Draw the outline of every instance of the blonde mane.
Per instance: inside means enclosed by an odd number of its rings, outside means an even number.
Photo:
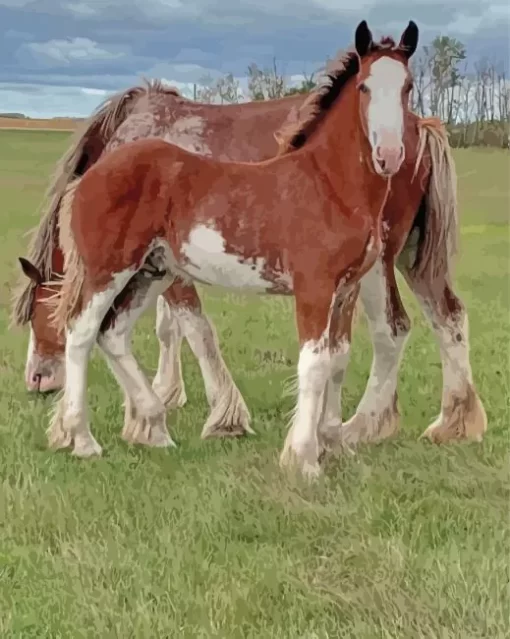
[[[426,194],[426,200],[428,223],[429,230],[425,234],[420,257],[417,264],[420,275],[424,275],[423,269],[428,269],[430,275],[434,275],[445,270],[449,273],[453,273],[454,261],[458,249],[459,235],[459,228],[457,194],[457,178],[455,166],[448,139],[448,132],[438,117],[418,118],[419,139],[418,152],[413,179],[416,175],[427,149],[430,163],[430,173],[429,184]]]
[[[75,315],[80,310],[82,289],[84,278],[83,264],[78,254],[71,229],[72,209],[76,190],[80,183],[81,177],[68,184],[63,195],[59,209],[59,230],[58,243],[64,257],[63,270],[63,278],[49,283],[58,286],[55,294],[43,301],[51,309],[50,320],[59,334],[63,333],[69,319]]]

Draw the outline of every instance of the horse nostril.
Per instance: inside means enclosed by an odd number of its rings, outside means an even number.
[[[42,378],[42,375],[40,374],[34,374],[32,378],[32,380],[37,386],[37,391],[41,390],[40,389],[41,382]]]
[[[381,169],[382,170],[384,171],[385,170],[386,162],[384,159],[378,159],[378,163]]]

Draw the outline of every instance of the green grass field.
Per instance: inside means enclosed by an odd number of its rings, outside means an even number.
[[[8,330],[9,299],[17,274],[17,256],[26,254],[25,232],[36,223],[41,197],[57,158],[67,145],[68,133],[0,131],[0,186],[2,246],[0,253],[0,636],[4,638],[122,638],[321,639],[342,637],[394,639],[501,638],[510,636],[509,609],[509,218],[509,153],[464,150],[456,152],[463,237],[455,282],[469,310],[472,360],[475,378],[488,412],[489,430],[483,443],[437,447],[416,439],[439,411],[441,380],[439,354],[433,336],[404,285],[404,298],[414,326],[401,369],[399,388],[404,428],[395,440],[361,448],[356,458],[336,459],[328,465],[325,478],[312,487],[283,476],[277,464],[292,398],[282,398],[282,383],[294,372],[298,354],[292,299],[237,297],[216,291],[203,293],[206,310],[214,320],[226,360],[252,412],[257,436],[243,441],[201,441],[199,437],[208,409],[197,362],[184,346],[184,370],[189,404],[168,419],[179,449],[167,451],[129,448],[119,438],[123,420],[122,396],[99,355],[93,356],[89,388],[93,434],[104,447],[104,457],[86,462],[46,451],[45,432],[51,400],[27,395],[23,378],[28,331]],[[344,416],[351,416],[363,392],[370,365],[371,352],[364,319],[356,328],[353,353],[344,391]],[[158,362],[153,313],[138,324],[134,350],[152,377]]]

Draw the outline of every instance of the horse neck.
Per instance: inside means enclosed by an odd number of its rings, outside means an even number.
[[[336,103],[331,106],[306,146],[323,172],[330,175],[330,180],[341,188],[343,183],[348,182],[353,185],[365,182],[367,175],[365,158],[369,152],[370,147],[362,128],[356,89],[353,81],[344,90]]]

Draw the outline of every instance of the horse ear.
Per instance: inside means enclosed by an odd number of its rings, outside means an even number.
[[[419,30],[417,24],[410,20],[407,27],[403,33],[399,44],[398,49],[402,50],[406,58],[409,59],[413,55],[416,50],[418,42],[419,34]]]
[[[365,19],[358,24],[355,34],[355,47],[358,54],[361,57],[365,56],[369,51],[373,43],[373,39],[372,34]]]
[[[18,257],[19,261],[24,274],[36,284],[39,285],[43,283],[43,278],[38,268],[33,265],[30,261],[22,257]]]

